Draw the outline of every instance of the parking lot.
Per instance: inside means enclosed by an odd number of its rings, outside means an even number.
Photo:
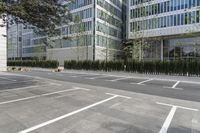
[[[33,71],[34,72],[26,72],[18,74],[14,73],[6,73],[0,74],[0,132],[5,133],[63,133],[200,133],[200,83],[196,81],[190,81],[170,79],[152,78],[133,76],[113,75],[109,74],[95,73],[65,72],[61,73]]]

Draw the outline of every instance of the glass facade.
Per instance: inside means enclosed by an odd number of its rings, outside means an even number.
[[[143,49],[143,59],[146,60],[175,60],[179,59],[188,60],[200,59],[199,57],[200,53],[200,38],[198,33],[200,32],[199,28],[200,24],[200,0],[157,0],[129,0],[129,17],[128,30],[129,39],[138,39],[141,37],[133,36],[138,33],[141,33],[143,38],[147,37],[151,37],[151,40],[159,40],[158,42],[154,41],[152,42],[148,40],[148,48]]]
[[[8,47],[7,45],[8,49],[7,51],[8,53],[8,58],[17,57],[15,58],[20,58],[22,55],[22,44],[23,46],[22,41],[23,43],[22,36],[22,26],[21,24],[17,24],[15,25],[11,28],[12,27],[8,26]]]
[[[88,46],[93,45],[93,39],[94,35],[93,30],[95,25],[95,30],[97,31],[95,37],[95,43],[94,45],[102,47],[107,47],[107,43],[109,48],[115,49],[119,49],[119,45],[121,44],[122,34],[121,30],[122,26],[122,2],[119,0],[97,0],[96,10],[95,8],[94,10],[93,4],[94,4],[92,0],[76,0],[70,5],[70,9],[74,18],[78,16],[81,19],[82,31],[77,31],[76,29],[78,25],[79,24],[70,24],[62,27],[61,31],[63,36],[71,37],[73,34],[73,38],[71,38],[67,40],[58,40],[60,39],[55,40],[55,48],[64,47],[76,47],[78,41],[82,43],[81,46]],[[96,14],[97,18],[95,18],[96,21],[93,20],[94,16],[94,11],[96,11]],[[75,38],[76,34],[81,34],[82,37]],[[96,24],[93,26],[94,22]]]
[[[79,46],[91,46],[93,41],[92,37],[93,25],[94,24],[93,19],[94,13],[93,4],[94,4],[92,0],[74,0],[69,6],[70,11],[74,20],[78,18],[78,22],[70,23],[68,25],[64,25],[60,28],[58,29],[60,33],[59,32],[60,36],[59,36],[52,41],[53,44],[48,48],[62,48],[73,47],[77,47],[79,42]],[[60,38],[64,38],[65,39],[60,39]]]
[[[53,44],[50,48],[64,48],[77,47],[78,43],[82,46],[86,46],[93,47],[95,52],[95,48],[107,48],[115,50],[119,50],[123,39],[128,35],[127,39],[134,39],[133,37],[129,38],[129,35],[143,31],[145,36],[145,32],[149,32],[153,38],[156,32],[157,36],[155,37],[161,37],[161,41],[153,41],[148,42],[149,46],[143,50],[143,57],[148,60],[159,59],[163,56],[163,59],[170,60],[179,59],[177,58],[190,59],[199,58],[199,46],[198,42],[200,42],[199,37],[187,38],[182,34],[186,33],[176,34],[171,34],[175,28],[181,30],[188,26],[193,26],[200,25],[200,0],[134,0],[85,0],[74,0],[74,2],[70,4],[69,8],[72,14],[72,18],[80,17],[80,22],[76,23],[70,23],[57,29],[60,33],[59,36],[53,38]],[[34,33],[31,28],[22,26],[16,30],[16,26],[12,26],[15,28],[9,28],[9,43],[13,44],[9,49],[9,54],[14,56],[22,54],[26,55],[33,53],[39,49],[46,53],[46,50],[43,46],[47,39],[45,34],[39,35]],[[164,32],[168,29],[172,29],[164,35],[159,35],[160,31]],[[17,49],[18,53],[13,53],[11,52]],[[59,38],[64,37],[64,40]],[[125,5],[129,5],[129,8]],[[195,33],[194,36],[198,36]]]
[[[69,8],[71,10],[72,10],[83,7],[89,5],[91,5],[93,0],[75,0],[72,2],[74,3],[70,5]]]
[[[165,60],[175,60],[180,59],[189,60],[200,59],[200,37],[195,37],[191,38],[187,38],[173,39],[164,40],[164,55],[163,55]]]
[[[96,45],[100,47],[106,47],[112,49],[119,49],[121,44],[122,38],[122,1],[118,0],[106,0],[108,1],[102,0],[97,0],[97,16],[96,29],[97,33],[96,38]]]
[[[8,58],[11,59],[16,59],[27,58],[37,56],[38,53],[41,53],[42,57],[43,55],[44,57],[46,50],[44,42],[46,42],[46,35],[44,34],[35,34],[32,29],[31,26],[25,26],[22,24],[14,24],[8,26]]]
[[[130,23],[130,31],[132,32],[137,31],[154,29],[161,28],[171,27],[176,26],[193,24],[198,23],[200,22],[200,10],[199,5],[200,7],[200,1],[198,0],[170,0],[162,2],[156,2],[152,1],[147,3],[147,1],[143,0],[131,0],[130,3],[132,7],[131,6],[130,13],[130,19],[134,20]]]
[[[200,1],[198,0],[169,0],[164,2],[158,3],[163,5],[161,8],[163,9],[168,8],[173,11],[173,10],[177,10],[185,8],[183,7],[189,8],[193,6],[200,6]],[[134,6],[147,3],[150,3],[156,0],[130,0],[130,6]]]
[[[161,48],[160,41],[153,41],[148,43],[148,47],[144,48],[143,51],[143,56],[144,60],[160,60],[161,54]]]
[[[93,53],[95,55],[96,46],[103,48],[107,47],[111,49],[119,49],[121,44],[122,38],[122,0],[96,0],[98,1],[90,0],[75,0],[68,6],[74,20],[78,19],[78,22],[73,21],[66,25],[63,25],[57,29],[58,36],[53,37],[49,40],[47,40],[47,35],[41,35],[35,34],[31,28],[22,28],[22,53],[25,56],[33,56],[33,53],[40,50],[40,51],[47,52],[43,45],[48,41],[50,44],[48,49],[71,48],[80,47],[78,46],[89,47],[94,48]],[[16,42],[14,39],[12,42]]]
[[[108,12],[118,17],[119,18],[123,17],[122,16],[121,8],[122,6],[122,2],[119,1],[121,0],[115,0],[115,1],[117,1],[113,3],[113,2],[114,0],[108,0],[108,1],[112,2],[113,4],[110,4],[110,3],[105,0],[97,0],[97,4],[103,8]],[[120,3],[119,7],[118,8],[112,5],[114,4],[115,5],[117,4],[115,3]]]

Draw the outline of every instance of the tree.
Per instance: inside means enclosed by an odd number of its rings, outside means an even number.
[[[161,38],[160,37],[150,38],[146,35],[146,31],[148,26],[146,22],[145,24],[146,17],[149,13],[149,11],[143,7],[145,6],[144,3],[141,3],[137,5],[136,10],[134,13],[134,17],[136,17],[140,18],[140,21],[137,21],[131,24],[130,29],[131,30],[133,39],[131,40],[126,40],[124,47],[122,47],[123,52],[124,50],[125,58],[128,58],[129,58],[131,53],[132,57],[131,55],[132,60],[136,60],[140,61],[144,59],[145,51],[145,50],[149,49],[152,42],[156,42],[161,40]],[[157,16],[158,15],[157,12],[158,7],[155,5],[154,4],[151,10],[151,11],[155,13],[153,17],[150,25],[154,28],[158,25]],[[148,4],[151,4],[152,1],[149,1]],[[132,47],[132,51],[131,49]],[[126,60],[128,59],[124,59]]]
[[[25,24],[32,25],[35,30],[45,32],[50,36],[56,34],[54,29],[64,23],[69,23],[67,22],[71,21],[71,16],[69,12],[68,7],[69,3],[73,1],[72,0],[68,0],[68,2],[64,4],[62,3],[65,1],[59,2],[62,0],[0,0],[0,15],[2,15],[5,21],[9,22],[9,24],[12,24],[16,22]],[[8,17],[6,18],[7,15],[12,17],[9,19]]]
[[[38,34],[39,35],[44,36],[44,32],[46,37],[50,37],[55,36],[59,34],[56,29],[62,25],[63,24],[68,24],[72,19],[70,12],[68,8],[69,4],[74,1],[72,0],[67,0],[69,1],[63,0],[0,0],[0,17],[4,19],[4,24],[0,26],[5,27],[6,22],[8,25],[17,24],[22,24],[26,26],[27,27],[31,27],[34,33]],[[45,42],[41,42],[40,46],[33,48],[33,50],[37,53],[45,52],[45,51],[49,45],[47,41],[43,41]]]
[[[82,60],[88,59],[88,47],[87,43],[85,43],[86,38],[85,34],[86,35],[85,23],[83,22],[82,21],[79,15],[73,15],[72,23],[68,24],[69,25],[64,25],[60,27],[57,29],[59,32],[58,36],[55,36],[51,38],[47,39],[47,41],[49,48],[53,49],[56,45],[57,46],[61,48],[62,48],[64,43],[62,43],[66,40],[73,42],[75,42],[72,44],[76,44],[69,51],[74,53],[77,61]],[[64,31],[65,28],[70,28],[71,32],[72,33],[69,33],[65,34]],[[53,52],[49,54],[51,54],[51,56],[53,56]],[[60,46],[57,45],[59,44]]]
[[[98,53],[100,56],[104,57],[104,58],[106,62],[112,58],[113,57],[115,57],[116,53],[120,51],[121,50],[118,50],[112,47],[113,43],[112,45],[110,40],[111,38],[107,35],[110,35],[110,28],[109,24],[112,24],[113,22],[114,17],[114,13],[111,11],[109,14],[103,11],[101,11],[98,15],[100,16],[98,16],[102,21],[103,19],[103,23],[98,27],[98,30],[104,34],[103,41],[101,45],[103,46],[102,50]],[[103,5],[106,5],[106,1],[102,1]],[[120,24],[119,28],[121,26],[121,22]]]
[[[74,23],[73,28],[73,32],[75,35],[76,36],[71,38],[74,39],[76,41],[76,45],[77,51],[76,50],[77,57],[77,61],[85,59],[84,58],[86,54],[86,58],[88,61],[88,45],[85,50],[85,44],[84,40],[85,42],[84,38],[85,32],[84,24],[81,19],[80,16],[76,15],[78,16],[74,16],[74,20],[73,21]]]
[[[123,56],[124,62],[126,62],[130,60],[131,58],[132,60],[132,41],[131,43],[127,41],[126,41],[122,43],[122,48],[121,48],[123,52]]]

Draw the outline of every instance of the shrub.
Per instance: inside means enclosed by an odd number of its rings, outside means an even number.
[[[7,64],[9,66],[17,66],[30,67],[34,67],[49,68],[58,68],[59,64],[58,61],[50,60],[41,60],[43,61],[35,60],[16,60],[14,61],[8,61]]]
[[[78,61],[72,60],[70,61],[65,61],[64,67],[66,68],[64,69],[74,69],[81,70],[79,69],[86,70],[91,70],[110,71],[122,71],[138,73],[153,74],[160,74],[179,75],[185,75],[189,74],[189,76],[200,76],[200,61],[185,61],[181,60],[173,61],[145,61],[141,62],[137,61],[130,61],[123,63],[125,62],[119,61],[88,61],[90,60],[82,61]]]

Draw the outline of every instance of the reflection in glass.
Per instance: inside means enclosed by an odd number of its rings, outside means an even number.
[[[195,37],[191,38],[187,38],[175,39],[164,40],[164,47],[163,51],[164,53],[163,55],[165,60],[169,60],[184,59],[195,59],[200,57],[200,37]]]

